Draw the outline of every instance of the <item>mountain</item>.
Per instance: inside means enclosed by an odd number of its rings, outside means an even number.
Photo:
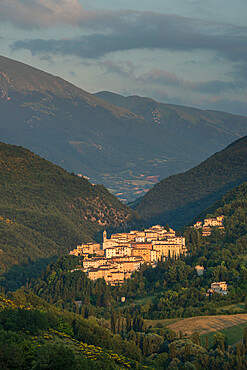
[[[176,228],[181,227],[188,223],[198,214],[217,200],[229,190],[247,180],[247,135],[245,137],[236,141],[223,150],[215,154],[197,166],[187,172],[172,176],[163,180],[157,184],[142,198],[135,202],[133,207],[139,214],[141,218],[150,224],[158,222],[162,224],[169,223]]]
[[[94,186],[85,179],[68,172],[24,148],[0,143],[0,266],[0,274],[14,264],[26,264],[51,257],[66,254],[79,243],[93,240],[95,233],[110,225],[115,227],[123,225],[135,217],[133,211],[123,204],[113,195],[101,185]]]
[[[247,118],[216,112],[204,112],[191,108],[163,105],[151,100],[136,97],[132,99],[143,105],[143,109],[139,108],[134,112],[130,103],[127,109],[114,105],[71,84],[58,77],[49,74],[19,62],[0,56],[0,119],[1,141],[25,147],[68,170],[88,176],[91,182],[103,184],[122,199],[134,199],[155,184],[158,180],[173,174],[184,171],[194,166],[216,151],[221,149],[247,132]]]
[[[202,150],[213,150],[218,145],[223,147],[243,136],[247,134],[246,117],[234,115],[223,112],[196,109],[196,108],[160,103],[152,99],[146,97],[132,96],[124,97],[120,95],[109,92],[100,92],[95,94],[98,97],[121,108],[126,109],[161,127],[166,130],[172,140],[174,133],[183,137],[184,141],[188,140],[201,146]]]
[[[126,109],[156,124],[164,126],[170,132],[174,131],[185,138],[194,139],[204,147],[206,141],[209,146],[217,143],[222,145],[225,139],[225,146],[229,142],[228,135],[232,137],[234,141],[242,136],[246,135],[246,117],[234,115],[223,112],[208,110],[202,110],[195,108],[170,104],[160,103],[150,98],[137,96],[130,96],[126,97],[107,91],[103,91],[95,94],[95,96],[99,97],[107,102],[124,109]]]

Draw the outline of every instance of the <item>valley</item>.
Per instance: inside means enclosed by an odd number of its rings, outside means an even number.
[[[106,364],[111,368],[161,369],[171,365],[178,360],[184,367],[187,362],[199,368],[210,362],[215,369],[220,361],[222,369],[230,360],[234,369],[239,370],[239,363],[245,361],[246,325],[246,261],[246,206],[247,182],[243,183],[228,192],[194,218],[191,227],[185,227],[176,233],[167,225],[142,229],[138,214],[119,201],[103,187],[90,184],[87,179],[70,173],[23,148],[1,143],[1,153],[1,255],[2,273],[0,279],[0,350],[3,345],[16,357],[5,356],[6,363],[30,368],[30,361],[38,366],[46,361],[58,361],[60,366],[71,366],[79,368],[105,368]],[[95,276],[96,271],[102,270],[102,266],[113,261],[115,278],[110,282],[109,270],[107,276]],[[227,283],[227,294],[209,292],[214,282]],[[106,228],[103,237],[103,250],[94,240],[95,235]],[[236,147],[239,158],[245,145],[243,140]],[[245,166],[241,160],[242,167],[237,168],[238,177],[243,175]],[[23,280],[25,287],[19,288],[15,283]],[[122,276],[128,266],[128,276]],[[198,265],[204,271],[198,274]],[[95,267],[100,261],[104,265]],[[76,249],[69,252],[77,244]],[[139,266],[133,267],[137,261]],[[15,266],[18,262],[19,271]]]
[[[0,61],[0,82],[1,86],[0,117],[1,141],[25,147],[69,171],[88,177],[92,183],[104,185],[116,195],[125,202],[132,201],[141,196],[157,182],[171,175],[186,171],[240,137],[247,135],[247,118],[222,112],[207,111],[175,105],[162,104],[148,98],[136,97],[125,97],[107,92],[94,95],[73,85],[62,79],[24,64],[1,56]]]
[[[246,291],[246,208],[247,182],[230,191],[211,207],[204,220],[204,225],[211,224],[211,233],[202,237],[202,228],[186,228],[183,234],[186,241],[187,255],[159,260],[156,267],[149,265],[143,266],[120,284],[107,284],[103,278],[89,279],[86,274],[78,265],[81,259],[86,262],[94,259],[90,257],[100,244],[87,243],[79,247],[69,256],[65,256],[52,263],[36,278],[26,286],[14,292],[0,293],[0,325],[2,329],[0,336],[8,335],[7,349],[12,342],[12,354],[15,349],[13,342],[18,338],[19,345],[24,339],[32,349],[27,357],[26,349],[22,355],[22,361],[43,361],[49,356],[49,349],[58,354],[63,360],[68,359],[73,364],[79,363],[92,368],[92,361],[101,368],[107,363],[113,368],[149,368],[161,369],[171,365],[176,358],[184,365],[189,362],[201,369],[208,361],[215,368],[220,362],[222,369],[230,360],[234,369],[238,369],[240,363],[245,361],[245,346],[247,336]],[[106,251],[118,242],[124,243],[123,238],[139,238],[156,238],[160,232],[171,235],[171,230],[167,231],[163,228],[154,227],[145,231],[113,234],[110,239],[104,234],[103,244]],[[206,292],[212,281],[225,280],[228,284],[228,295],[222,295],[217,293],[207,296]],[[195,267],[199,264],[205,267],[205,274],[197,274]],[[217,219],[224,224],[224,230],[213,227]],[[16,337],[8,332],[11,314],[11,327]],[[39,347],[43,348],[42,360]],[[173,239],[184,239],[173,235]]]
[[[105,91],[93,95],[59,78],[27,65],[4,57],[0,57],[0,126],[1,131],[0,162],[0,368],[4,363],[6,370],[66,369],[70,370],[93,369],[99,370],[138,369],[245,369],[247,365],[247,222],[247,117],[163,103],[139,96],[123,96]]]
[[[0,290],[0,370],[247,370],[247,103],[247,29],[246,24],[247,0],[228,1],[182,0],[167,1],[29,0],[0,0]]]

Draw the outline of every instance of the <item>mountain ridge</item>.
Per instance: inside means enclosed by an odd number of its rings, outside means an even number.
[[[220,116],[231,117],[236,117],[245,119],[247,117],[240,115],[236,115],[215,110],[204,110],[194,107],[189,107],[181,105],[176,104],[162,103],[158,102],[151,98],[147,97],[142,97],[137,95],[125,96],[107,91],[101,91],[93,95],[99,97],[104,100],[121,108],[127,109],[134,113],[134,112],[138,112],[141,116],[142,107],[145,103],[152,104],[154,109],[159,109],[166,108],[175,110],[177,109],[181,112],[188,114],[192,110],[200,116],[205,115],[206,118],[211,125],[215,122],[211,121],[210,115],[214,115],[218,116],[218,122]],[[230,129],[221,125],[217,127],[220,128],[231,134],[236,135],[236,139],[242,137],[245,131],[243,128],[240,134],[235,132]]]
[[[224,120],[228,124],[216,128],[209,119],[204,114],[198,118],[198,111],[188,107],[185,113],[181,111],[186,109],[170,108],[151,100],[152,109],[145,103],[143,108],[134,112],[124,107],[119,107],[110,103],[71,84],[60,78],[13,60],[0,56],[0,110],[0,119],[1,141],[16,145],[21,145],[68,170],[88,177],[92,183],[103,184],[114,194],[124,201],[132,200],[143,194],[159,180],[173,174],[185,171],[194,166],[216,151],[224,147],[235,139],[236,135],[225,131],[227,127],[235,126],[237,135],[247,134],[247,118],[224,114]],[[223,123],[223,115],[215,120]],[[141,101],[142,97],[135,100]],[[210,121],[211,126],[206,123]]]
[[[15,91],[23,94],[27,94],[30,92],[42,92],[48,95],[48,91],[71,99],[81,97],[86,99],[89,104],[93,106],[100,105],[109,108],[118,116],[122,114],[123,116],[127,115],[128,116],[130,112],[123,109],[116,109],[115,105],[108,104],[103,100],[68,82],[62,78],[43,71],[32,66],[18,61],[13,61],[12,59],[0,56],[0,66],[1,64],[0,80],[2,95],[5,95],[7,99],[8,92]],[[18,67],[18,73],[16,73],[16,63]],[[20,82],[20,76],[22,76],[22,80]],[[135,114],[132,116],[137,118]],[[42,84],[39,82],[42,81]]]
[[[163,180],[154,186],[145,196],[134,203],[133,207],[146,222],[151,223],[161,223],[172,222],[172,226],[177,227],[181,227],[190,222],[196,215],[216,201],[229,190],[247,180],[247,135],[231,144],[221,151],[216,153],[192,169],[180,174],[171,176]]]

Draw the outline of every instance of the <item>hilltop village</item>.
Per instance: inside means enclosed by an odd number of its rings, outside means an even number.
[[[160,225],[156,225],[150,228],[140,231],[131,231],[128,233],[122,233],[112,234],[109,240],[107,237],[107,232],[103,231],[103,242],[101,246],[99,243],[88,243],[80,245],[69,254],[73,255],[83,257],[82,264],[72,271],[81,270],[87,274],[88,278],[95,280],[99,278],[104,278],[108,284],[115,285],[123,283],[124,280],[129,278],[133,272],[139,269],[142,264],[147,263],[156,266],[158,261],[170,256],[172,258],[186,253],[187,249],[185,243],[185,238],[176,236],[175,231],[170,228],[168,230]]]

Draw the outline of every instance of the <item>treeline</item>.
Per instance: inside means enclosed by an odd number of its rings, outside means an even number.
[[[159,319],[217,314],[217,308],[234,303],[246,301],[246,271],[243,267],[244,260],[237,255],[235,261],[231,254],[229,261],[225,258],[225,265],[221,263],[221,253],[218,262],[213,253],[212,260],[200,257],[196,259],[192,256],[185,260],[168,259],[164,262],[159,262],[158,266],[154,269],[144,265],[141,270],[134,273],[131,279],[126,280],[123,285],[112,287],[106,284],[105,279],[99,279],[95,281],[89,280],[82,271],[71,272],[78,264],[78,258],[73,256],[65,257],[51,265],[34,281],[30,285],[32,290],[47,301],[61,307],[79,313],[84,317],[94,316],[109,319],[112,309],[118,310],[124,318],[128,314],[139,315],[145,319]],[[226,280],[229,284],[229,293],[226,297],[216,294],[209,296],[204,296],[213,281],[219,281]],[[188,262],[195,266],[198,261],[203,262],[207,261],[207,269],[204,276],[197,276],[195,269]],[[137,302],[147,297],[143,305]],[[121,304],[121,297],[125,297],[126,302]],[[80,301],[80,307],[74,303]]]

